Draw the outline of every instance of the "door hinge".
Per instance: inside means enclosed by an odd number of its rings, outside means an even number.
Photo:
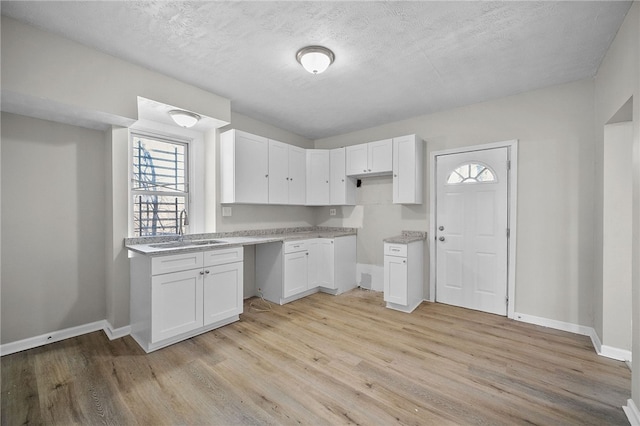
[[[507,296],[506,298],[506,303],[507,307],[509,303],[509,299]]]
[[[506,235],[508,239],[510,236],[510,228],[507,228],[506,231]]]
[[[511,168],[511,160],[507,160],[507,170],[509,171]]]

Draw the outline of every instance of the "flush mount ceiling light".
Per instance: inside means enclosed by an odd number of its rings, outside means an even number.
[[[190,112],[182,110],[171,110],[167,113],[169,113],[173,120],[179,125],[183,127],[188,128],[192,127],[199,121],[201,117],[197,114]]]
[[[334,62],[335,56],[331,50],[322,46],[308,46],[299,50],[296,55],[297,61],[309,72],[313,74],[318,74],[324,71]]]

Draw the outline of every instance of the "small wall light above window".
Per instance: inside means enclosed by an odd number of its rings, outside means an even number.
[[[173,120],[179,125],[186,128],[191,128],[199,121],[201,117],[197,114],[190,112],[182,110],[171,110],[167,113],[169,113]]]
[[[313,74],[318,74],[323,72],[335,61],[335,54],[330,50],[322,46],[308,46],[299,50],[296,55],[297,61],[309,72]]]

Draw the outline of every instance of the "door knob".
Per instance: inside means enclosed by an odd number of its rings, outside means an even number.
[[[439,229],[441,231],[443,231],[445,229],[444,226],[439,226],[438,230]]]
[[[445,237],[441,236],[440,238],[439,236],[439,241],[445,241]]]

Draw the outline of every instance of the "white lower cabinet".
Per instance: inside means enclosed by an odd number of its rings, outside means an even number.
[[[131,259],[131,301],[130,305],[131,333],[134,338],[147,353],[237,320],[243,309],[243,247],[232,248],[153,257],[137,255]]]
[[[404,244],[384,243],[384,300],[389,308],[405,312],[411,312],[423,301],[423,264],[424,242],[422,240]]]
[[[356,287],[356,236],[344,236],[333,238],[317,238],[306,240],[263,244],[256,246],[256,286],[265,299],[278,304],[284,304],[319,291],[338,294]]]

